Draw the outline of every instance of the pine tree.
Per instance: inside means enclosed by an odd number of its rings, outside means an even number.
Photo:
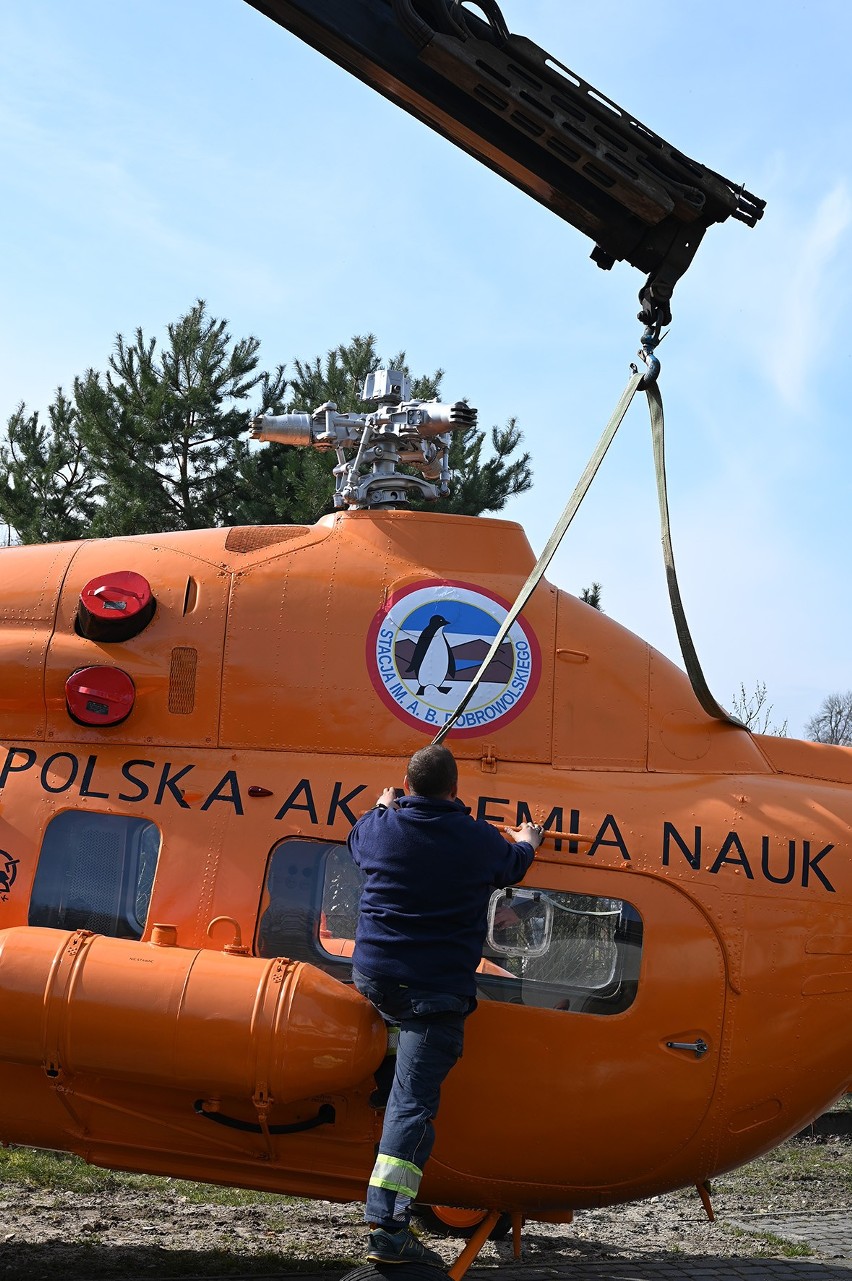
[[[48,410],[49,425],[40,423],[38,412],[29,413],[22,402],[7,424],[7,444],[0,447],[0,523],[10,526],[8,542],[13,529],[22,543],[37,543],[69,540],[87,536],[94,511],[99,479],[79,433],[76,409],[59,387]]]
[[[603,613],[601,602],[602,598],[602,585],[597,582],[593,582],[590,587],[582,588],[580,599],[587,604]]]
[[[93,517],[92,532],[98,536],[207,527],[229,523],[242,498],[240,468],[249,451],[244,438],[251,415],[249,397],[259,391],[262,407],[277,404],[284,389],[283,369],[271,375],[258,371],[260,341],[252,336],[233,343],[225,321],[209,316],[201,299],[188,313],[167,327],[168,340],[158,351],[156,339],[146,339],[140,327],[131,343],[118,334],[105,378],[93,370],[74,382],[80,434],[91,455],[99,458],[104,474],[103,500]]]
[[[130,339],[118,334],[104,375],[91,368],[74,382],[73,402],[58,392],[45,427],[22,404],[7,426],[8,445],[0,447],[0,523],[8,523],[23,541],[59,540],[84,536],[110,536],[250,523],[312,523],[332,507],[334,455],[280,444],[255,445],[248,440],[248,426],[255,413],[309,411],[330,400],[344,413],[375,408],[360,401],[365,377],[384,364],[408,372],[405,351],[382,362],[373,335],[359,335],[331,350],[324,359],[295,360],[289,382],[283,364],[268,372],[259,368],[259,341],[253,337],[233,341],[224,321],[210,316],[202,300],[170,326],[161,347],[138,328]],[[473,515],[502,508],[509,496],[531,487],[528,453],[515,457],[522,437],[514,419],[503,429],[491,429],[492,454],[485,456],[486,433],[471,429],[454,436],[450,460],[456,479],[453,492],[438,508]],[[443,370],[412,378],[412,395],[419,399],[439,398]]]

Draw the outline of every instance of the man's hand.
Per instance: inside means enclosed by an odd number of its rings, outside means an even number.
[[[505,831],[514,842],[526,842],[532,845],[533,849],[537,851],[543,840],[543,826],[529,822],[525,822],[516,828],[506,827]]]
[[[392,787],[388,787],[383,790],[376,803],[387,808],[397,808],[396,788]]]

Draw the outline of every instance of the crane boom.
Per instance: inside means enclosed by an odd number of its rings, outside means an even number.
[[[761,217],[766,202],[684,155],[530,40],[510,33],[495,0],[477,0],[482,18],[455,0],[247,0],[253,7],[287,29],[520,188],[596,242],[591,258],[604,269],[623,259],[646,274],[640,317],[647,323],[669,323],[671,290],[689,265],[707,227],[731,217],[753,226]]]

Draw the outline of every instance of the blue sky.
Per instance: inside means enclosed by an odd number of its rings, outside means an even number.
[[[540,551],[627,379],[641,332],[635,316],[640,274],[622,263],[606,274],[590,263],[587,239],[238,0],[0,0],[0,170],[3,174],[0,339],[0,424],[20,401],[39,409],[86,367],[104,368],[117,332],[159,334],[201,296],[238,336],[257,334],[267,366],[320,353],[357,333],[374,332],[386,354],[405,347],[415,373],[445,368],[444,395],[470,398],[486,427],[516,414],[533,457],[535,489],[506,508]],[[509,27],[531,38],[682,150],[768,200],[765,218],[754,231],[732,221],[710,230],[674,298],[674,324],[662,350],[674,545],[685,606],[708,681],[720,702],[765,680],[775,716],[797,734],[827,693],[852,687],[849,579],[850,429],[847,387],[852,346],[851,6],[844,0],[661,1],[643,11],[625,0],[502,0]],[[605,611],[677,659],[661,558],[647,414],[637,400],[550,572],[551,580],[572,592],[600,580]]]

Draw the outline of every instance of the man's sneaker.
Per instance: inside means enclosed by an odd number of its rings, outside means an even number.
[[[366,1258],[368,1262],[391,1264],[418,1262],[431,1265],[446,1270],[446,1264],[438,1253],[429,1249],[405,1226],[394,1234],[380,1227],[372,1230],[369,1235],[369,1245]]]

